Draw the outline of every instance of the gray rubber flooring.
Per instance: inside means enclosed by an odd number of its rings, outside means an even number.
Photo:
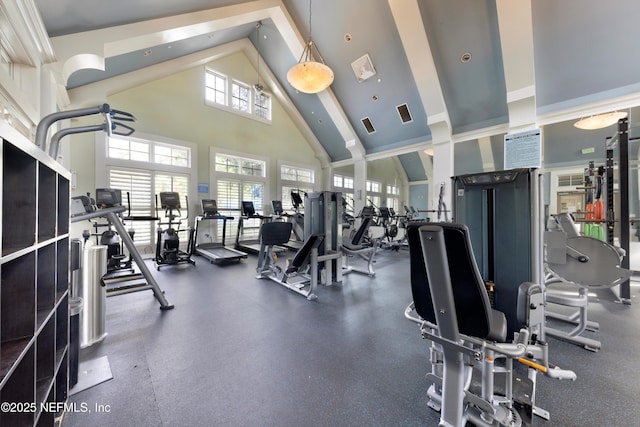
[[[64,414],[63,427],[87,426],[437,426],[440,415],[426,406],[427,383],[423,375],[429,371],[428,343],[420,338],[418,326],[404,318],[404,308],[411,302],[408,252],[379,252],[375,278],[351,274],[339,285],[319,288],[317,301],[310,301],[270,281],[254,279],[256,256],[225,266],[213,265],[196,256],[197,266],[166,267],[154,273],[174,310],[162,312],[150,291],[107,298],[107,336],[104,341],[81,351],[81,361],[107,355],[114,378],[69,398],[79,409]],[[610,293],[595,296],[590,308],[590,317],[600,322],[601,331],[590,335],[602,341],[602,350],[594,353],[577,346],[550,338],[551,361],[576,372],[579,380],[567,383],[538,376],[538,405],[551,412],[551,421],[534,420],[534,426],[626,426],[639,425],[640,403],[640,288],[633,286],[631,306],[613,302]]]

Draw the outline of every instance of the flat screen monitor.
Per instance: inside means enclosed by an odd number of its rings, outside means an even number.
[[[121,190],[118,189],[100,188],[96,190],[96,205],[103,208],[109,207],[113,207],[121,205]]]
[[[179,193],[175,192],[161,192],[160,197],[161,209],[181,209],[180,202],[180,198]]]
[[[202,202],[202,206],[203,214],[206,215],[212,216],[217,215],[218,212],[216,200],[212,199],[203,199]]]
[[[247,216],[251,216],[255,215],[255,210],[254,205],[252,201],[242,201],[242,209],[243,215]]]
[[[278,200],[273,200],[272,203],[273,210],[276,215],[279,215],[283,213],[283,211],[282,202]]]

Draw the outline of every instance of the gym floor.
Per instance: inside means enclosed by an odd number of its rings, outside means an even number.
[[[317,289],[318,299],[312,302],[271,281],[255,279],[256,255],[233,265],[217,266],[195,255],[196,266],[163,267],[160,272],[150,267],[174,309],[163,313],[150,290],[107,298],[106,339],[80,352],[81,361],[107,356],[114,378],[72,396],[69,401],[90,410],[65,413],[62,427],[93,426],[437,426],[440,415],[426,406],[427,383],[424,377],[429,370],[428,343],[420,338],[418,325],[405,319],[403,313],[411,298],[409,279],[409,252],[378,251],[375,279],[355,274],[345,276],[342,284]],[[633,284],[631,305],[617,304],[608,290],[594,296],[590,305],[590,318],[600,322],[600,332],[588,335],[602,341],[602,349],[596,354],[577,346],[550,338],[550,359],[554,364],[574,370],[579,378],[574,382],[563,382],[538,376],[537,405],[551,412],[551,422],[534,419],[534,426],[637,426],[640,412],[640,371],[637,364],[640,351],[640,286]]]

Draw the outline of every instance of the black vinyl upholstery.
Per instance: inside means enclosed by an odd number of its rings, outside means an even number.
[[[372,221],[372,217],[363,217],[360,225],[353,237],[350,243],[353,246],[360,246],[367,231]]]
[[[417,313],[424,319],[433,322],[435,317],[431,293],[431,287],[446,285],[442,283],[429,283],[427,272],[429,259],[424,259],[422,248],[423,244],[420,240],[420,229],[436,227],[441,228],[443,232],[448,268],[445,274],[449,275],[456,314],[458,329],[460,333],[479,338],[502,342],[506,339],[507,329],[506,320],[504,314],[496,310],[492,309],[483,280],[480,274],[475,261],[467,227],[461,224],[444,223],[418,224],[409,223],[407,231],[410,249],[412,290]]]
[[[262,225],[261,232],[261,243],[266,246],[273,245],[281,245],[287,243],[291,237],[292,225],[290,222],[270,222]]]
[[[324,234],[313,234],[306,239],[303,245],[296,253],[294,257],[286,271],[287,274],[297,271],[301,268],[308,264],[312,249],[319,247],[322,242],[324,238]]]

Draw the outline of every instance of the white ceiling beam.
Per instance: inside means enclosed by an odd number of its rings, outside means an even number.
[[[389,0],[389,5],[398,31],[423,105],[427,114],[428,124],[432,133],[433,143],[438,143],[451,141],[451,126],[448,111],[445,103],[440,81],[425,30],[417,0]]]
[[[254,22],[277,15],[283,6],[280,0],[261,0],[240,4],[134,23],[56,37],[51,40],[58,58],[62,83],[66,85],[69,77],[76,71],[86,68],[104,69],[104,59],[140,50],[148,49],[162,44],[174,42]],[[92,58],[91,62],[82,61],[83,57]],[[101,65],[96,58],[101,58]]]
[[[535,126],[536,120],[534,51],[531,0],[497,0],[496,3],[507,96],[507,103],[509,114],[509,126],[511,130]]]

